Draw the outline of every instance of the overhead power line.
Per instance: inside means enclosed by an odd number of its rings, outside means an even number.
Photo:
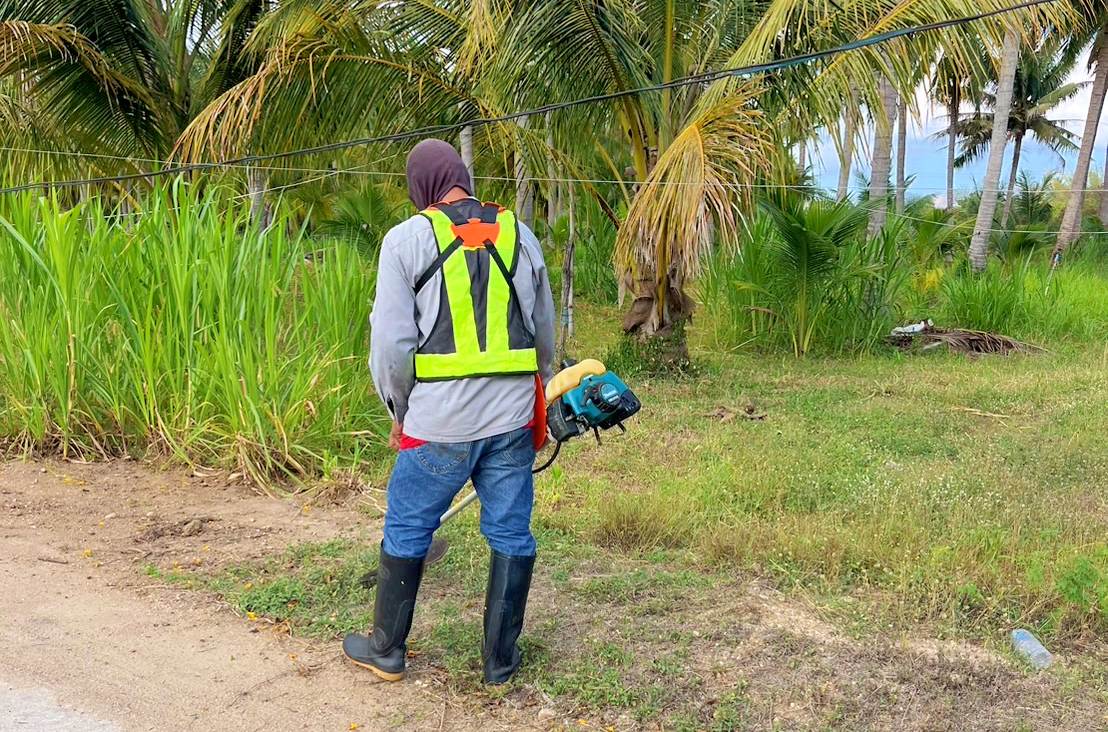
[[[167,167],[156,170],[127,174],[55,181],[41,181],[0,188],[0,194],[13,193],[40,188],[53,189],[141,180],[230,167],[252,166],[261,162],[332,152],[371,144],[393,142],[456,131],[466,127],[477,127],[517,120],[532,115],[541,115],[589,104],[620,99],[641,94],[708,83],[731,77],[747,76],[781,70],[888,42],[900,38],[964,25],[1018,11],[1054,3],[1060,0],[1027,0],[1012,6],[967,16],[889,31],[835,47],[759,64],[716,70],[679,78],[669,82],[584,97],[493,117],[478,118],[456,123],[432,126],[383,135],[373,136],[266,154],[244,156],[213,162],[191,163]]]

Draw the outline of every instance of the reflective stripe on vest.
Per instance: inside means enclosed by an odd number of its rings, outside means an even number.
[[[435,207],[421,213],[432,223],[440,255],[435,266],[420,278],[421,284],[427,282],[436,269],[441,270],[440,307],[437,320],[415,355],[416,379],[422,381],[450,380],[481,376],[532,374],[538,370],[533,334],[527,330],[510,279],[516,269],[519,247],[516,221],[512,211],[483,207],[481,221],[466,221],[451,207],[443,205],[448,213]],[[499,229],[489,250],[486,234],[494,232],[497,225]],[[498,255],[508,275],[503,273],[494,253]]]

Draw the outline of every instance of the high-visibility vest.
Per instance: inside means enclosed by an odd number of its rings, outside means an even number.
[[[527,328],[513,280],[520,255],[518,228],[514,213],[495,204],[482,204],[479,218],[465,219],[454,206],[439,203],[420,213],[431,222],[440,254],[414,284],[417,294],[440,270],[440,307],[434,326],[418,348],[415,357],[415,374],[418,381],[456,380],[470,377],[533,374],[538,371],[533,332]]]

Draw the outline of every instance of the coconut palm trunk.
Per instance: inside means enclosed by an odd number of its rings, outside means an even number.
[[[870,211],[867,235],[873,237],[884,227],[887,217],[887,201],[889,176],[892,164],[893,122],[898,101],[896,89],[883,74],[878,83],[881,102],[881,109],[875,110],[874,119],[875,128],[869,199]]]
[[[1102,226],[1108,226],[1108,149],[1106,150],[1105,173],[1101,185],[1101,190],[1099,193],[1099,200],[1098,215],[1101,222]]]
[[[1008,133],[1008,124],[1019,55],[1019,35],[1015,29],[1009,29],[1006,33],[1002,50],[1000,70],[997,85],[996,101],[993,112],[994,118],[988,163],[976,222],[969,250],[969,257],[972,269],[976,272],[981,272],[986,268],[990,236],[996,211],[999,183]]]
[[[473,131],[471,126],[466,126],[461,129],[459,135],[459,151],[463,161],[469,173],[472,186],[474,175]]]
[[[955,204],[955,170],[957,138],[957,125],[961,100],[961,90],[956,88],[953,92],[949,107],[949,117],[950,123],[948,135],[947,166],[947,208],[953,208]]]
[[[520,220],[529,227],[533,227],[533,197],[531,189],[531,182],[528,176],[526,162],[522,153],[522,144],[516,152],[515,161],[516,194],[515,211]],[[519,128],[528,129],[528,116],[524,115],[518,119]]]
[[[898,215],[904,213],[906,201],[906,172],[905,168],[906,162],[907,120],[907,106],[905,98],[901,95],[897,110],[897,143],[896,176],[895,209]]]
[[[1101,29],[1094,47],[1098,49],[1095,61],[1096,69],[1090,98],[1090,102],[1074,172],[1072,185],[1053,255],[1053,261],[1057,264],[1060,260],[1062,253],[1075,241],[1080,231],[1081,215],[1093,149],[1108,85],[1108,41],[1105,37],[1106,31]]]
[[[844,124],[845,129],[840,154],[840,166],[837,189],[837,200],[841,201],[846,199],[849,193],[849,182],[853,164],[855,141],[857,133],[857,119],[855,110],[851,107],[846,110]]]
[[[1011,212],[1017,180],[1024,136],[1023,134],[1016,134],[1014,141],[1013,155],[1000,226],[1003,230],[1007,227]]]

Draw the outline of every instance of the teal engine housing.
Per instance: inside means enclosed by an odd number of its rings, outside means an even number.
[[[623,429],[623,422],[641,410],[641,403],[628,386],[615,374],[609,371],[603,374],[586,377],[577,387],[563,395],[548,408],[547,420],[551,435],[560,443],[591,430],[597,433],[616,427]]]

